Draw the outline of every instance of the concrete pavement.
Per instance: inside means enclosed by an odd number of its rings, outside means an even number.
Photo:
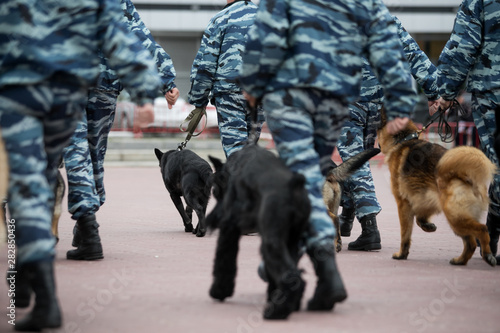
[[[344,250],[336,257],[349,294],[346,302],[336,305],[334,312],[314,313],[305,310],[306,301],[313,295],[315,283],[314,271],[308,258],[304,256],[298,265],[305,270],[304,277],[307,283],[301,311],[292,314],[287,321],[263,321],[262,312],[265,301],[266,284],[258,278],[256,271],[259,261],[259,236],[245,236],[241,239],[235,294],[223,303],[211,300],[208,293],[217,237],[216,233],[199,238],[183,231],[182,222],[164,187],[153,151],[157,143],[168,149],[170,143],[149,141],[144,149],[142,161],[107,161],[105,180],[108,200],[98,213],[105,258],[94,262],[66,261],[65,254],[71,247],[73,222],[65,208],[60,221],[60,241],[57,247],[56,272],[58,293],[64,317],[64,328],[45,332],[130,333],[134,332],[207,333],[343,332],[347,333],[362,332],[452,332],[456,333],[483,332],[499,332],[498,311],[500,304],[500,267],[491,268],[481,259],[478,249],[466,267],[451,266],[448,261],[462,252],[462,241],[454,235],[442,214],[433,219],[439,229],[428,235],[415,226],[409,260],[395,261],[390,256],[399,249],[399,225],[395,203],[389,188],[389,173],[384,165],[373,165],[377,194],[383,208],[378,217],[383,250],[371,253],[347,251],[347,244],[360,234],[359,223],[355,223],[351,238],[344,238]],[[6,315],[7,297],[6,283],[0,283],[0,307],[4,309],[0,318],[0,332],[13,331]],[[6,245],[0,245],[0,271],[6,272],[7,262]],[[210,148],[196,150],[205,159]],[[16,309],[17,318],[23,317],[28,310]],[[111,147],[107,157],[113,156],[119,148]],[[218,153],[215,147],[211,153]]]

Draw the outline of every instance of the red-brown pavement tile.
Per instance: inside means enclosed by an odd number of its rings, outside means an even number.
[[[442,214],[432,219],[438,227],[437,232],[428,234],[415,226],[409,260],[395,261],[390,256],[399,249],[399,225],[395,203],[389,188],[389,173],[384,165],[372,167],[378,197],[383,208],[378,217],[383,249],[377,252],[347,252],[347,243],[360,235],[360,227],[356,221],[351,237],[344,239],[344,250],[336,256],[349,296],[345,303],[337,304],[333,312],[313,313],[305,310],[306,303],[314,291],[315,275],[309,260],[305,255],[299,263],[307,283],[301,311],[294,313],[285,321],[263,321],[262,316],[266,286],[255,273],[259,262],[259,236],[243,236],[240,245],[235,293],[224,302],[213,301],[208,294],[217,234],[208,234],[203,239],[184,232],[181,221],[162,182],[159,167],[107,167],[105,177],[108,200],[97,214],[105,255],[104,260],[90,262],[66,261],[65,254],[71,247],[73,222],[66,211],[61,218],[56,264],[57,290],[63,313],[63,328],[44,332],[121,333],[136,332],[203,333],[346,332],[500,332],[498,312],[500,304],[500,267],[492,268],[481,260],[478,249],[466,267],[451,266],[448,261],[462,252],[462,241],[453,234]],[[0,284],[0,306],[3,314],[0,318],[0,332],[13,331],[5,314],[7,305],[6,282]],[[6,272],[6,247],[2,245],[0,253],[0,272]],[[16,315],[18,319],[25,315],[27,309],[17,309]]]

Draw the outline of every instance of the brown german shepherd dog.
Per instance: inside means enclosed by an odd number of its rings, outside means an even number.
[[[489,244],[490,239],[486,225],[479,222],[482,215],[487,209],[489,204],[488,187],[497,168],[478,148],[467,146],[456,147],[448,150],[442,146],[419,139],[417,126],[410,121],[404,130],[395,135],[388,134],[385,128],[386,120],[383,110],[381,126],[378,130],[378,140],[391,174],[391,188],[397,204],[401,230],[401,240],[400,251],[393,254],[393,259],[408,259],[414,217],[418,226],[425,232],[435,232],[436,226],[428,220],[433,215],[443,212],[455,234],[463,239],[464,247],[462,254],[449,262],[453,265],[466,265],[476,249],[476,238],[480,242],[482,257],[491,266],[496,266],[496,260],[491,252]]]

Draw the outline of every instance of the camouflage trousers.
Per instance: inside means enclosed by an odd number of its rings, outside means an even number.
[[[22,265],[29,262],[54,259],[55,252],[54,248],[56,241],[51,232],[51,226],[54,201],[54,189],[56,185],[57,171],[63,149],[67,144],[75,129],[87,97],[87,90],[76,86],[61,76],[49,81],[34,85],[18,86],[8,86],[0,88],[0,125],[8,156],[10,171],[8,198],[8,205],[11,219],[15,221],[15,240],[17,248],[17,264]]]
[[[327,212],[322,193],[325,177],[342,125],[348,116],[348,108],[325,92],[311,89],[287,89],[266,94],[262,101],[266,120],[276,145],[280,157],[291,170],[304,175],[311,205],[310,226],[306,236],[306,244],[308,248],[319,245],[332,242],[335,235],[335,231],[332,221]]]
[[[479,137],[482,150],[489,159],[499,168],[499,159],[494,149],[494,133],[496,129],[495,111],[500,102],[499,95],[494,93],[481,95],[476,93],[477,94],[472,94],[472,113]],[[500,174],[496,173],[489,188],[489,192],[490,202],[489,211],[495,215],[500,217]]]
[[[236,93],[232,94],[226,94],[215,96],[215,106],[217,111],[219,132],[221,137],[221,141],[224,152],[227,158],[232,153],[241,149],[248,139],[251,132],[252,123],[252,119],[250,111],[247,106],[246,101],[242,94]],[[257,141],[259,138],[264,120],[264,116],[262,108],[258,108],[257,121],[255,131]]]
[[[342,160],[344,161],[365,150],[374,147],[377,127],[380,122],[380,110],[383,105],[376,103],[359,103],[350,105],[350,119],[344,123],[337,147]],[[354,209],[358,221],[365,216],[372,214],[377,214],[381,211],[381,207],[376,197],[373,179],[368,161],[359,169],[344,183],[341,204],[344,208],[350,209]]]
[[[87,215],[96,213],[105,201],[105,192],[103,180],[104,174],[104,159],[107,148],[108,136],[113,123],[117,98],[120,92],[112,90],[90,89],[88,96],[88,101],[85,109],[86,115],[79,123],[69,145],[64,150],[63,156],[68,180],[68,209],[74,220]]]

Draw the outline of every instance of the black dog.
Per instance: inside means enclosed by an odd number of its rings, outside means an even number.
[[[159,149],[155,148],[155,153],[158,159],[161,170],[164,183],[176,208],[181,215],[186,232],[191,232],[195,233],[197,237],[202,237],[206,234],[205,219],[206,208],[210,197],[212,169],[206,161],[193,152],[187,149],[179,150],[172,150],[162,153]],[[192,211],[194,210],[198,218],[198,223],[195,229],[193,229],[192,220]],[[185,209],[181,199],[183,195],[186,206]]]
[[[272,153],[254,144],[247,144],[243,149],[230,155],[226,164],[215,158],[209,156],[215,168],[213,187],[213,193],[218,202],[207,218],[207,225],[209,229],[220,228],[213,273],[214,280],[210,290],[211,297],[222,301],[234,293],[239,236],[252,232],[259,232],[262,238],[261,253],[269,282],[267,292],[267,304],[263,314],[265,319],[286,319],[291,312],[299,310],[305,283],[301,277],[301,271],[296,267],[299,259],[299,241],[308,224],[310,205],[305,185],[305,178],[301,175],[292,173],[279,158]]]

